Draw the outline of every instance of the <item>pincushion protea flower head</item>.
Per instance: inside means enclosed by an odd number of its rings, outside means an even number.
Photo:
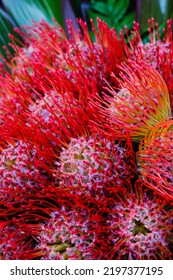
[[[20,211],[25,208],[30,196],[40,192],[43,185],[47,183],[48,173],[45,167],[44,160],[43,158],[39,158],[37,148],[30,144],[20,140],[10,144],[5,148],[1,151],[0,158],[0,185],[1,183],[0,194],[2,200],[0,204],[2,208],[0,215],[2,217],[4,212],[8,211],[12,213],[16,211]]]
[[[155,69],[140,61],[138,64],[130,60],[128,64],[123,64],[119,67],[122,71],[120,74],[121,78],[117,78],[121,89],[117,91],[109,86],[106,90],[112,95],[108,97],[107,93],[104,93],[104,107],[100,105],[101,98],[96,98],[96,101],[90,101],[100,109],[101,114],[107,119],[107,121],[112,128],[118,131],[127,131],[134,141],[139,141],[146,133],[149,128],[154,126],[161,120],[170,117],[171,113],[169,95],[167,87],[163,79]],[[119,137],[123,137],[122,133]]]
[[[115,73],[119,72],[116,64],[125,60],[130,53],[124,41],[119,38],[115,30],[108,27],[107,23],[104,22],[98,18],[98,30],[92,22],[92,27],[96,42],[92,41],[87,28],[87,24],[81,20],[78,21],[82,31],[80,32],[74,28],[72,22],[69,22],[68,27],[68,31],[70,38],[68,39],[63,29],[55,21],[55,25],[51,26],[47,23],[43,21],[39,23],[33,23],[33,27],[24,27],[24,30],[16,30],[24,40],[24,45],[19,47],[16,43],[17,39],[11,35],[12,43],[9,45],[15,50],[16,54],[13,58],[10,64],[7,60],[6,63],[11,70],[15,80],[20,77],[21,81],[34,81],[37,71],[37,67],[38,65],[43,74],[44,70],[52,72],[59,69],[63,69],[66,73],[67,76],[75,82],[76,77],[81,71],[87,74],[87,78],[95,78],[99,84],[101,83],[102,77],[109,77],[112,71]]]
[[[102,218],[99,212],[104,203],[97,203],[97,205],[90,203],[84,203],[84,201],[76,192],[76,196],[72,195],[67,191],[55,186],[49,188],[50,191],[47,197],[45,196],[46,192],[45,188],[39,197],[39,201],[34,201],[35,210],[30,213],[27,210],[22,217],[23,225],[28,232],[35,238],[35,247],[31,253],[32,257],[47,260],[55,259],[56,260],[71,259],[75,260],[88,259],[95,259],[95,251],[99,251],[100,243],[99,235],[100,233],[100,222]],[[37,215],[38,212],[38,218],[36,221]]]
[[[172,259],[171,245],[173,225],[173,205],[169,205],[167,201],[163,201],[162,198],[156,196],[156,194],[140,186],[141,182],[138,181],[138,185],[134,193],[119,194],[117,201],[116,200],[110,205],[106,219],[105,238],[107,246],[105,250],[107,253],[107,259],[113,259],[142,260],[147,259],[151,260],[160,259]]]
[[[39,127],[44,134],[48,137],[50,141],[54,140],[57,145],[63,140],[59,138],[65,138],[65,134],[72,134],[75,127],[77,131],[77,127],[75,124],[75,119],[78,119],[80,113],[84,115],[84,112],[82,111],[82,107],[80,103],[74,96],[72,92],[62,92],[60,93],[52,90],[52,91],[45,93],[45,95],[39,99],[33,104],[29,106],[29,123],[32,128],[33,123]],[[80,119],[82,120],[82,115]]]
[[[6,221],[8,222],[0,222],[0,259],[3,260],[22,260],[26,259],[26,255],[28,256],[32,256],[32,252],[34,248],[34,240],[30,234],[25,228],[24,226],[20,226],[20,223],[11,221]],[[27,255],[27,251],[29,254]]]
[[[162,39],[159,32],[159,25],[155,22],[154,18],[148,20],[148,29],[150,36],[150,42],[143,43],[140,35],[140,31],[139,24],[135,22],[134,27],[132,33],[133,34],[132,38],[128,40],[130,44],[131,50],[131,59],[135,61],[142,60],[153,66],[161,75],[164,79],[167,85],[169,91],[171,104],[171,108],[173,111],[173,77],[172,73],[173,67],[173,52],[172,29],[172,19],[167,20],[166,24],[166,28],[164,31],[164,36]]]
[[[54,174],[62,188],[68,188],[71,193],[75,194],[77,193],[82,196],[88,195],[100,199],[104,199],[105,196],[109,196],[130,183],[130,179],[134,177],[134,169],[135,167],[133,150],[130,141],[125,144],[121,143],[115,143],[115,141],[98,135],[89,136],[76,138],[72,138],[70,143],[67,146],[67,148],[63,148],[57,163],[58,167],[58,176]]]
[[[141,142],[139,146],[139,150],[137,154],[138,168],[139,173],[141,177],[147,186],[153,189],[165,198],[173,200],[173,140],[173,120],[167,120],[167,122],[162,122],[155,126],[154,128],[150,130],[146,136]]]
[[[94,240],[94,229],[95,231],[97,222],[93,222],[89,221],[87,215],[87,211],[81,210],[77,213],[74,205],[73,209],[66,209],[63,207],[58,211],[52,212],[51,217],[47,222],[41,225],[39,238],[39,243],[36,249],[42,255],[41,259],[48,260],[55,259],[59,260],[68,259],[78,260],[83,259],[87,259],[86,251],[88,251],[90,246],[92,249],[92,244]]]
[[[40,259],[45,253],[44,246],[40,247],[39,244],[43,244],[45,240],[40,239],[41,233],[43,228],[43,224],[47,224],[50,220],[51,214],[57,212],[62,214],[67,212],[59,210],[65,207],[65,209],[71,209],[71,213],[69,210],[69,216],[73,211],[75,204],[73,198],[69,193],[59,188],[50,181],[46,183],[42,180],[42,189],[40,185],[37,194],[35,191],[31,194],[22,192],[25,199],[23,205],[16,206],[11,204],[8,212],[3,209],[3,205],[0,205],[0,258],[5,259]],[[16,192],[16,197],[18,194]],[[60,216],[57,217],[60,219]],[[46,245],[49,247],[49,244]]]

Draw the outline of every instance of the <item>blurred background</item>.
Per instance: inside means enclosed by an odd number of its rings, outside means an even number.
[[[162,31],[165,25],[167,19],[172,18],[173,12],[173,1],[171,0],[117,0],[39,0],[0,0],[0,52],[5,56],[3,45],[7,45],[10,40],[8,36],[9,33],[14,34],[13,28],[25,25],[32,25],[32,20],[38,22],[43,19],[52,24],[53,24],[52,18],[55,18],[63,28],[67,31],[66,20],[71,18],[77,28],[78,26],[75,18],[81,18],[87,22],[90,31],[90,19],[91,17],[95,22],[97,17],[101,18],[108,23],[109,27],[114,27],[119,32],[126,25],[129,30],[132,28],[134,19],[135,20],[140,23],[141,33],[142,38],[145,40],[148,36],[147,29],[148,29],[147,22],[148,18],[154,17],[156,22],[158,22],[160,27],[160,31]]]

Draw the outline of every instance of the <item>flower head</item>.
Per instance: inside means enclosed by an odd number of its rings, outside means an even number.
[[[48,140],[53,140],[59,144],[63,140],[59,138],[64,138],[66,133],[72,134],[75,121],[74,122],[75,117],[79,117],[79,111],[83,112],[82,111],[81,105],[71,92],[67,92],[63,93],[59,93],[54,91],[50,91],[52,92],[45,93],[45,95],[39,99],[33,104],[29,106],[30,113],[28,114],[29,118],[29,124],[32,130],[33,123],[38,126],[43,133],[50,139]]]
[[[73,194],[77,193],[84,197],[87,194],[94,197],[104,199],[104,196],[109,196],[120,188],[122,188],[130,184],[130,180],[134,175],[134,157],[132,149],[129,142],[124,147],[122,143],[115,143],[114,141],[101,137],[97,136],[93,136],[73,138],[66,148],[63,148],[59,158],[59,162],[57,162],[58,168],[58,179],[62,188],[68,188]],[[55,177],[56,179],[56,172]]]
[[[63,29],[55,21],[55,25],[51,26],[44,21],[37,23],[33,23],[32,27],[27,26],[22,30],[16,30],[24,40],[24,46],[20,47],[16,44],[17,39],[13,36],[11,36],[12,42],[11,46],[15,51],[15,55],[11,62],[11,64],[7,62],[8,66],[12,71],[14,77],[20,77],[22,81],[28,81],[33,76],[35,77],[36,66],[43,64],[42,70],[44,67],[48,71],[55,71],[55,69],[64,69],[68,77],[75,80],[76,73],[79,74],[81,70],[91,77],[92,76],[98,80],[99,82],[103,75],[110,76],[111,72],[117,72],[118,70],[116,64],[125,60],[130,53],[124,41],[119,38],[115,30],[109,28],[107,24],[98,18],[98,30],[92,21],[92,29],[95,36],[95,42],[92,41],[87,28],[87,24],[81,20],[77,20],[81,28],[82,33],[75,29],[71,21],[68,22],[68,33],[70,38],[68,39]],[[114,50],[116,47],[116,53]]]
[[[44,164],[44,159],[39,158],[37,148],[30,144],[22,141],[17,141],[16,143],[10,144],[5,148],[2,151],[0,155],[0,182],[1,186],[0,191],[0,195],[3,200],[1,203],[2,205],[2,213],[6,211],[6,208],[10,212],[15,212],[20,211],[25,207],[29,200],[29,197],[34,195],[40,191],[43,185],[47,183],[48,174]]]
[[[38,237],[39,242],[36,249],[40,252],[41,259],[51,260],[52,259],[62,260],[66,259],[73,260],[90,259],[94,259],[94,254],[95,250],[99,250],[97,237],[99,229],[99,216],[96,214],[91,214],[87,209],[79,208],[75,205],[72,207],[61,207],[55,211],[52,212],[50,219],[40,226],[40,233]]]
[[[34,248],[35,244],[34,240],[28,231],[22,226],[20,226],[20,223],[12,222],[13,221],[9,221],[5,222],[0,222],[0,259],[5,260],[23,260],[29,257],[29,255],[32,256],[32,252]]]
[[[162,39],[159,33],[159,27],[157,23],[155,23],[154,18],[148,20],[148,29],[150,36],[150,42],[143,43],[140,35],[139,26],[136,22],[134,25],[133,36],[130,43],[131,47],[131,59],[135,61],[141,60],[146,62],[154,67],[158,71],[165,81],[169,91],[171,106],[172,111],[173,109],[173,77],[172,73],[173,67],[173,53],[172,30],[172,19],[167,20],[166,27],[164,31],[164,36]]]
[[[147,186],[153,189],[165,198],[173,200],[173,162],[172,158],[173,144],[173,121],[171,120],[166,122],[162,122],[157,125],[149,131],[148,135],[142,140],[139,147],[139,151],[137,155],[138,167],[138,171]]]
[[[121,71],[120,76],[122,77],[118,79],[120,90],[118,91],[110,87],[106,88],[111,96],[104,92],[104,107],[97,102],[101,102],[101,98],[96,98],[100,101],[91,102],[100,109],[101,114],[104,116],[109,124],[115,131],[120,132],[120,137],[123,137],[123,132],[126,131],[131,136],[134,141],[139,141],[146,133],[149,128],[155,126],[160,120],[168,118],[171,114],[170,109],[169,93],[166,85],[163,79],[157,71],[153,68],[144,63],[139,62],[138,64],[129,60],[129,64],[124,64],[120,66]]]
[[[139,186],[135,189],[135,193],[131,193],[119,196],[118,201],[113,202],[110,206],[106,220],[106,230],[107,232],[105,237],[107,241],[107,259],[123,259],[142,260],[147,259],[151,260],[158,259],[172,259],[171,244],[170,244],[172,236],[173,224],[173,209],[171,205],[169,205],[167,201],[164,201],[153,193]]]

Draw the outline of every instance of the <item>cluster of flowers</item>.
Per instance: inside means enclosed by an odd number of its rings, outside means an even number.
[[[122,30],[119,35],[104,22],[98,19],[98,28],[91,22],[95,40],[91,40],[86,23],[79,20],[80,30],[76,31],[69,21],[69,39],[58,24],[51,26],[44,22],[36,23],[31,27],[25,27],[21,30],[17,30],[17,37],[11,36],[11,46],[14,52],[13,58],[7,51],[8,59],[3,58],[3,64],[0,70],[0,245],[0,258],[13,260],[20,259],[38,259],[49,260],[74,259],[78,260],[105,259],[110,260],[123,259],[173,259],[173,122],[172,118],[173,102],[173,58],[172,21],[168,20],[164,38],[160,39],[158,26],[152,18],[149,23],[150,42],[143,44],[140,37],[139,26],[136,22],[131,33],[125,27],[125,34]]]

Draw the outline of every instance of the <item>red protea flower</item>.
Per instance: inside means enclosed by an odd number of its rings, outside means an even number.
[[[87,71],[88,75],[93,74],[100,76],[102,74],[110,74],[112,71],[117,70],[116,64],[126,59],[128,55],[128,49],[124,42],[118,36],[114,29],[110,29],[106,23],[99,19],[98,20],[98,31],[92,21],[92,26],[96,41],[95,44],[91,39],[87,28],[87,24],[81,20],[78,21],[83,31],[83,35],[73,27],[72,22],[69,22],[68,26],[69,40],[66,36],[64,31],[56,24],[55,26],[51,26],[45,22],[39,23],[40,24],[35,23],[33,28],[26,27],[26,30],[29,35],[29,41],[26,35],[24,35],[25,39],[32,43],[32,50],[36,50],[37,54],[39,52],[44,61],[46,66],[50,69],[52,69],[50,62],[51,59],[55,68],[58,64],[62,68],[68,72],[71,71],[76,72],[80,66],[84,70],[90,68],[89,72]],[[47,53],[47,49],[49,49],[49,53]],[[113,52],[115,48],[117,52]]]
[[[25,208],[29,200],[30,196],[36,195],[47,183],[49,177],[48,160],[45,160],[45,158],[41,158],[38,151],[38,147],[34,147],[33,145],[19,140],[10,144],[5,148],[1,151],[0,160],[0,182],[1,186],[0,188],[1,206],[1,210],[0,217],[6,212],[13,213],[20,211]]]
[[[138,166],[138,170],[140,175],[147,186],[153,189],[165,198],[173,200],[173,163],[172,159],[173,143],[173,121],[171,120],[166,122],[162,122],[155,126],[141,142],[139,146],[139,151],[137,155]]]
[[[106,118],[108,125],[106,126],[111,126],[115,131],[120,132],[120,137],[123,137],[123,132],[126,131],[131,136],[134,141],[139,141],[146,133],[149,128],[155,126],[160,120],[168,118],[171,114],[170,109],[169,93],[166,85],[163,79],[155,69],[148,65],[140,62],[137,64],[129,60],[129,64],[124,64],[119,67],[123,71],[120,73],[121,79],[118,79],[120,87],[118,91],[111,87],[105,88],[111,95],[110,97],[104,92],[104,102],[98,97],[95,102],[91,100],[92,103],[99,108],[101,113]],[[101,100],[104,104],[104,107],[100,104]]]
[[[75,209],[67,210],[62,208],[60,211],[52,212],[51,217],[46,223],[41,225],[39,240],[40,241],[36,249],[40,251],[40,255],[42,255],[42,259],[48,260],[55,259],[61,260],[66,259],[74,259],[78,260],[86,258],[85,251],[88,247],[92,247],[92,243],[95,237],[88,233],[91,232],[91,221],[89,226],[87,215],[85,210],[82,214],[82,220],[80,214],[76,214]]]
[[[136,61],[140,59],[146,62],[151,65],[161,74],[165,81],[168,87],[170,96],[171,104],[171,108],[173,111],[173,77],[172,73],[173,67],[173,52],[172,29],[172,19],[167,20],[167,25],[164,31],[164,38],[161,38],[159,31],[159,27],[157,23],[155,23],[154,18],[148,20],[148,24],[149,28],[148,29],[150,36],[150,42],[144,43],[143,44],[140,34],[139,26],[135,21],[134,26],[133,35],[131,40],[129,39],[130,44],[132,53],[131,54],[131,58]]]
[[[87,119],[88,114],[92,120],[92,112],[93,108],[88,102],[88,96],[90,96],[92,91],[100,92],[105,82],[102,78],[106,78],[110,83],[112,70],[116,76],[119,72],[117,64],[127,59],[128,55],[128,49],[123,40],[119,38],[115,31],[109,28],[107,24],[98,19],[98,32],[93,24],[93,31],[96,38],[96,42],[92,42],[85,23],[79,21],[83,31],[83,35],[74,29],[71,23],[69,29],[70,39],[68,39],[63,30],[57,25],[51,26],[45,22],[38,23],[34,23],[33,27],[27,27],[23,30],[18,32],[24,40],[24,44],[17,46],[15,37],[11,35],[12,43],[10,46],[14,49],[16,53],[11,62],[6,61],[9,70],[11,70],[10,83],[6,74],[3,81],[3,83],[8,86],[3,90],[3,96],[11,96],[5,100],[5,105],[0,108],[2,111],[2,122],[5,122],[5,131],[17,138],[16,132],[22,131],[25,123],[31,127],[38,123],[36,138],[40,134],[39,128],[49,138],[51,143],[56,143],[55,134],[50,131],[56,130],[56,134],[63,134],[72,137],[76,128],[84,126],[82,122],[78,125],[79,121],[84,119],[83,115]],[[65,103],[63,99],[64,108],[54,100],[57,98],[52,98],[52,92],[56,92],[58,96],[67,94]],[[48,123],[38,114],[46,110],[50,117]],[[58,124],[62,121],[61,116],[65,117],[64,130],[59,132]],[[54,104],[50,106],[50,102],[45,101],[50,98]],[[36,110],[40,106],[46,108],[45,110]],[[57,109],[60,105],[61,109],[61,115]],[[14,113],[10,115],[6,118],[10,110]],[[68,106],[73,108],[69,114]],[[73,99],[74,102],[70,103],[68,99]],[[76,134],[80,135],[82,133],[77,130]],[[11,98],[14,97],[13,101],[11,106]]]
[[[3,205],[0,206],[0,256],[4,259],[39,259],[43,256],[45,252],[43,247],[40,247],[40,236],[43,226],[43,224],[48,223],[51,217],[51,213],[56,211],[56,212],[65,207],[72,210],[75,206],[74,200],[72,198],[69,193],[59,188],[49,181],[43,186],[39,188],[37,192],[29,193],[25,193],[25,187],[22,193],[20,194],[24,196],[23,203],[21,198],[21,205],[14,204],[14,203],[9,206],[10,202],[10,199],[8,199],[8,203],[4,202],[9,211],[3,209]],[[16,191],[16,198],[19,194]],[[42,185],[44,182],[42,180]]]
[[[58,77],[58,74],[54,75],[51,81],[45,76],[44,82],[40,81],[40,89],[34,89],[31,92],[32,85],[29,87],[14,81],[8,73],[1,81],[2,85],[6,85],[2,89],[2,98],[0,101],[0,112],[1,134],[2,142],[5,137],[9,141],[10,136],[16,139],[28,138],[28,141],[36,141],[43,142],[44,146],[46,141],[50,146],[50,142],[59,145],[61,144],[58,138],[61,135],[64,139],[66,135],[70,137],[75,134],[79,135],[85,122],[87,124],[89,117],[89,112],[88,108],[85,109],[83,102],[76,97],[74,92],[63,78],[64,77]]]
[[[86,114],[84,110],[80,101],[75,98],[73,92],[62,92],[60,93],[52,90],[51,92],[45,93],[44,97],[39,99],[33,104],[29,106],[28,123],[32,130],[33,124],[38,126],[43,133],[47,136],[49,140],[56,144],[60,146],[62,145],[62,141],[71,137],[74,135],[80,135],[83,131],[83,126],[87,125],[89,118]]]
[[[105,196],[109,196],[125,186],[129,185],[131,180],[134,176],[134,171],[135,165],[134,160],[134,156],[131,144],[128,142],[125,144],[119,142],[115,143],[115,141],[108,138],[105,138],[100,135],[92,136],[83,136],[76,138],[72,138],[70,143],[64,148],[62,150],[59,157],[59,161],[56,163],[58,167],[54,174],[55,180],[59,180],[60,187],[67,189],[75,195],[77,192],[81,197],[88,195],[97,199],[105,200]]]
[[[50,214],[50,219],[46,218],[44,223],[40,223],[40,232],[37,237],[38,244],[35,248],[37,255],[40,255],[41,259],[50,260],[54,259],[59,260],[69,259],[70,260],[80,260],[85,259],[87,260],[104,258],[102,251],[102,245],[100,242],[101,233],[100,231],[102,216],[102,212],[98,203],[97,207],[87,207],[80,201],[79,197],[75,204],[67,207],[67,206],[54,207],[54,210]],[[74,199],[70,200],[74,203]]]
[[[95,259],[95,249],[99,250],[100,245],[99,240],[99,235],[100,221],[102,217],[99,212],[102,206],[104,210],[105,203],[97,203],[97,205],[89,201],[82,199],[77,193],[74,197],[70,192],[55,185],[49,185],[47,190],[46,188],[42,189],[37,197],[30,200],[30,204],[27,204],[25,211],[20,215],[20,222],[16,218],[14,221],[20,230],[24,229],[23,231],[30,235],[35,241],[32,245],[34,246],[32,251],[28,249],[23,252],[22,257],[26,256],[26,259],[43,259],[47,260],[56,259]]]
[[[20,223],[9,221],[5,221],[7,222],[0,222],[0,259],[3,260],[25,260],[28,252],[28,255],[32,255],[32,252],[35,246],[36,242],[32,236],[30,234],[25,228],[24,226],[20,226]]]
[[[112,71],[117,76],[119,72],[119,68],[117,66],[120,62],[125,61],[130,54],[127,46],[124,41],[119,37],[114,29],[110,29],[106,23],[98,19],[98,31],[92,22],[93,31],[95,36],[96,42],[92,41],[88,32],[86,23],[79,20],[82,32],[76,31],[70,22],[69,29],[70,38],[68,39],[61,27],[57,24],[51,27],[47,22],[34,23],[32,27],[27,27],[22,31],[18,31],[23,39],[25,44],[19,47],[15,42],[16,39],[12,36],[12,44],[10,44],[14,49],[16,54],[9,64],[8,60],[6,63],[11,71],[13,79],[26,86],[33,92],[36,90],[41,92],[44,88],[42,85],[46,79],[52,87],[52,80],[55,84],[55,76],[57,72],[60,76],[65,73],[67,83],[71,82],[72,89],[76,86],[82,90],[82,96],[86,101],[87,97],[85,88],[91,88],[91,83],[94,81],[97,85],[97,89],[100,91],[105,83],[103,79],[112,80],[111,75]]]
[[[106,259],[141,260],[172,259],[173,253],[171,250],[171,246],[173,229],[173,205],[169,205],[167,201],[162,199],[143,187],[138,186],[134,193],[122,194],[110,205],[107,211],[105,233],[105,238],[102,239],[102,243],[106,243],[105,252]]]
[[[12,76],[8,73],[5,74],[5,75],[1,77],[0,82],[1,91],[0,106],[0,122],[1,126],[0,129],[2,130],[0,138],[5,138],[4,134],[6,130],[6,135],[11,135],[15,138],[20,134],[19,130],[22,126],[21,130],[25,129],[28,117],[29,116],[25,113],[29,110],[29,105],[33,104],[34,103],[36,98],[33,92],[32,92],[26,87],[19,81],[18,82],[13,80]]]

